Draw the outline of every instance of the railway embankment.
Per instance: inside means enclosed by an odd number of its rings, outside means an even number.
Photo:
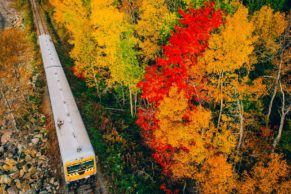
[[[24,88],[19,89],[6,87],[1,86],[0,101],[0,194],[35,193],[43,194],[48,193],[60,193],[61,183],[57,175],[57,171],[54,165],[57,161],[53,156],[58,154],[53,146],[53,139],[48,129],[50,125],[50,120],[46,118],[45,114],[49,114],[49,108],[46,101],[43,101],[44,89],[44,78],[38,53],[35,50],[33,56],[25,62],[24,66],[29,67],[30,70],[33,69],[29,79],[29,83],[23,84],[29,86],[29,95],[25,96],[26,100],[20,102],[18,97],[24,95]],[[21,6],[21,12],[14,8],[14,3],[18,0],[0,0],[0,4],[1,22],[0,26],[4,31],[8,28],[21,28],[33,42],[33,32],[29,30],[32,29],[32,20],[27,2]],[[8,106],[14,107],[14,103],[22,104],[18,106],[26,107],[27,111],[18,118],[14,119],[11,115],[16,113],[6,108]],[[5,83],[9,79],[1,75],[7,75],[12,71],[8,68],[6,73],[1,71],[0,79],[1,83]],[[17,124],[15,127],[15,119]]]
[[[40,131],[38,126],[30,127],[30,130],[14,131],[8,130],[2,131],[0,151],[0,193],[7,193],[11,194],[18,193],[55,193],[59,188],[60,184],[58,180],[54,178],[54,172],[47,154],[48,146],[48,137],[45,131]]]

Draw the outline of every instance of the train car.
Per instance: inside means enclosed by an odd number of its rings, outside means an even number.
[[[38,36],[46,77],[55,126],[57,131],[57,135],[60,151],[63,166],[63,170],[66,183],[68,186],[69,190],[74,190],[84,184],[90,184],[95,185],[96,181],[96,165],[97,159],[90,141],[79,111],[67,80],[54,45],[50,36],[46,34]]]

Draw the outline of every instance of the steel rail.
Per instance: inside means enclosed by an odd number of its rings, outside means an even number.
[[[47,34],[48,34],[48,32],[46,28],[45,21],[44,23],[43,18],[39,11],[38,7],[35,1],[36,0],[30,0],[31,5],[34,18],[34,21],[38,35]]]

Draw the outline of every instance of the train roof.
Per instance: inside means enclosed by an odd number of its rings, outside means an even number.
[[[45,70],[50,98],[55,124],[62,159],[64,164],[68,162],[84,158],[91,156],[95,154],[77,106],[72,93],[58,56],[53,43],[49,35],[39,35],[39,41]]]

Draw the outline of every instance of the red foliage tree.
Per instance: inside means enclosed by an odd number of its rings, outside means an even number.
[[[179,89],[183,89],[187,93],[187,97],[190,99],[198,92],[202,89],[201,83],[198,83],[200,90],[189,84],[189,80],[193,79],[196,75],[190,74],[191,67],[197,65],[197,58],[202,55],[202,54],[207,47],[210,34],[214,29],[219,27],[222,22],[222,12],[219,10],[214,10],[214,3],[207,3],[204,8],[198,9],[190,8],[187,13],[180,9],[179,12],[182,17],[179,22],[181,24],[176,26],[174,31],[169,39],[169,44],[163,47],[164,58],[158,58],[155,65],[146,67],[146,72],[144,77],[144,81],[140,82],[139,86],[142,90],[142,98],[157,106],[159,101],[163,99],[164,96],[168,94],[170,88],[173,84],[177,85]]]

